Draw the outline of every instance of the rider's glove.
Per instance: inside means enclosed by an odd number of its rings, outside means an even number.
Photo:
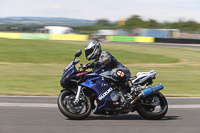
[[[99,62],[89,62],[91,63],[86,64],[86,68],[91,68],[95,67],[99,65]]]
[[[92,68],[93,66],[93,62],[89,62],[91,63],[86,64],[86,68]]]

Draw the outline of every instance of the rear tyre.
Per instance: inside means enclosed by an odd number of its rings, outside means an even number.
[[[75,104],[74,102],[76,95],[73,93],[67,90],[62,92],[61,93],[58,98],[57,101],[58,107],[62,114],[69,118],[70,119],[77,120],[81,120],[86,118],[90,115],[91,111],[91,105],[90,101],[87,96],[80,96],[80,100],[78,104]]]
[[[158,120],[163,118],[166,114],[168,110],[168,104],[166,99],[163,95],[163,94],[159,92],[160,93],[154,94],[156,95],[146,97],[143,99],[142,100],[146,102],[149,102],[149,98],[150,100],[151,98],[150,102],[151,101],[149,105],[141,104],[137,106],[137,112],[144,118],[150,120]]]

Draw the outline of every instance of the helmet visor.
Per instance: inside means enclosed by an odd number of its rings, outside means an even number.
[[[92,56],[91,54],[93,53],[94,49],[94,47],[86,50],[85,51],[85,55],[88,60],[91,60]]]

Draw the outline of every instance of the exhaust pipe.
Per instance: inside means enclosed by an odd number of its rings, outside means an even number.
[[[151,87],[149,87],[141,91],[139,95],[132,101],[129,103],[132,105],[136,102],[142,97],[144,97],[154,94],[158,92],[164,88],[164,85],[160,83],[158,84],[157,84]]]

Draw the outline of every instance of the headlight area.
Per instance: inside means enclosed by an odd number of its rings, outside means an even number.
[[[66,78],[67,79],[69,77],[72,72],[72,68],[71,70],[64,72],[61,78],[61,82],[64,82]]]

